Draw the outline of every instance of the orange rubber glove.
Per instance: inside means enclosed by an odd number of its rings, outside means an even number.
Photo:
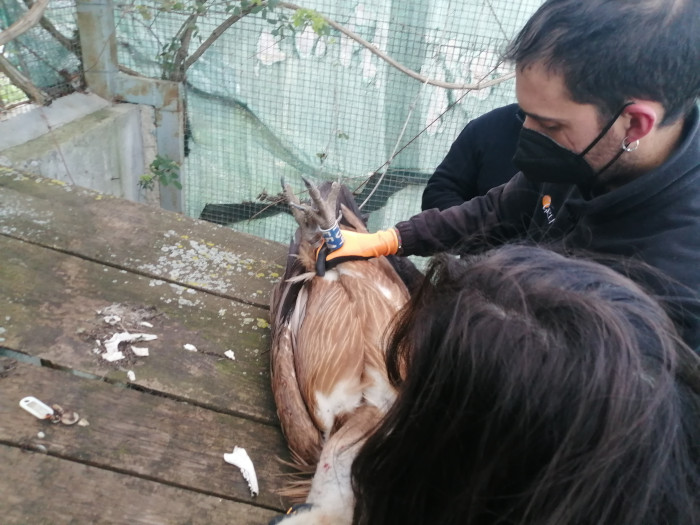
[[[326,266],[325,262],[329,262],[335,259],[349,259],[370,258],[395,254],[399,251],[400,245],[398,232],[394,227],[387,230],[381,230],[375,233],[358,233],[353,231],[343,230],[342,233],[344,243],[342,247],[332,252],[328,252],[326,245],[322,246],[317,253],[317,275],[323,275]]]
[[[342,233],[344,243],[342,247],[328,254],[325,260],[329,261],[341,257],[353,257],[370,258],[396,254],[399,249],[399,239],[396,229],[391,228],[387,230],[381,230],[375,233],[358,233],[353,231],[343,230]]]

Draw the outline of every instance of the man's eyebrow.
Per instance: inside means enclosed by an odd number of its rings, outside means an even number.
[[[521,107],[520,111],[522,114],[535,120],[541,121],[562,122],[564,122],[562,120],[554,117],[551,117],[543,116],[528,112],[524,111]]]

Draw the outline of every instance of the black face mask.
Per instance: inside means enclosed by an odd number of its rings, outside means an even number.
[[[547,136],[536,131],[526,128],[521,129],[517,146],[513,161],[516,167],[523,172],[526,178],[531,181],[541,183],[548,182],[552,183],[575,184],[584,187],[590,187],[597,177],[614,163],[624,152],[623,148],[601,169],[597,173],[588,163],[584,157],[606,134],[631,101],[622,107],[606,125],[598,136],[582,152],[578,154],[562,146]]]

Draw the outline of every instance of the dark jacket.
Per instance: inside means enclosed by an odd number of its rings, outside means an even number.
[[[517,143],[522,122],[517,116],[519,109],[517,104],[512,104],[491,111],[469,122],[452,145],[447,155],[428,181],[422,197],[422,210],[437,208],[441,210],[460,204],[476,196],[484,195],[487,191],[508,181],[518,172],[512,161]]]
[[[442,251],[469,252],[515,239],[522,239],[554,244],[565,250],[590,252],[604,256],[620,256],[639,260],[666,273],[676,284],[661,284],[653,276],[642,280],[657,294],[677,307],[672,314],[687,342],[695,349],[700,348],[700,127],[697,106],[686,122],[682,143],[663,165],[608,193],[586,200],[576,186],[530,183],[521,172],[507,183],[461,205],[441,212],[435,209],[428,210],[396,226],[400,234],[403,255],[429,255]],[[546,195],[552,201],[548,207],[543,199]]]

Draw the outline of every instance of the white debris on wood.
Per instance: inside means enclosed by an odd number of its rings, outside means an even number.
[[[196,352],[198,351],[196,347],[194,345],[190,344],[187,344],[183,345],[184,348],[185,349],[192,352]]]
[[[129,381],[133,382],[136,378],[135,373],[131,370],[130,369],[127,373],[127,377]]]
[[[108,315],[103,318],[104,322],[111,325],[116,325],[117,323],[121,322],[121,317],[120,317],[116,315]]]
[[[243,447],[234,446],[233,452],[223,454],[224,460],[228,463],[238,467],[249,486],[250,492],[253,497],[257,496],[259,492],[258,481],[252,461]]]
[[[156,335],[140,333],[132,334],[128,332],[123,332],[119,333],[115,333],[110,339],[105,341],[104,344],[106,352],[101,356],[106,360],[111,362],[124,359],[124,354],[118,350],[119,344],[123,342],[130,343],[145,341],[149,341],[157,339]]]
[[[232,350],[228,350],[224,352],[224,355],[228,358],[232,360],[235,360],[235,356],[233,351]]]
[[[107,352],[103,354],[102,353],[102,358],[106,360],[107,361],[112,362],[120,360],[125,358],[124,354],[119,351],[115,351],[117,352]]]
[[[141,347],[133,346],[132,344],[131,349],[135,356],[140,357],[145,357],[149,356],[149,349],[146,347]]]

